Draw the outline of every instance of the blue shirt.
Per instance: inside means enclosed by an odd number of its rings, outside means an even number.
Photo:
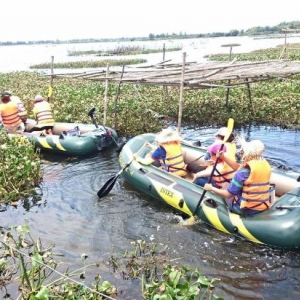
[[[248,167],[242,167],[241,169],[237,170],[227,189],[227,191],[233,195],[237,196],[242,194],[243,183],[249,178],[250,172],[250,168]]]
[[[161,159],[164,160],[166,159],[166,150],[162,147],[158,147],[152,154],[152,159],[157,160]]]

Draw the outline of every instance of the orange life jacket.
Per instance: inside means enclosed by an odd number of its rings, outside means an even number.
[[[247,208],[249,209],[262,211],[267,209],[271,205],[270,184],[271,168],[268,162],[264,159],[265,160],[253,160],[246,163],[246,165],[250,167],[250,174],[247,180],[243,182],[242,195],[235,199],[239,204],[241,209]]]
[[[181,177],[186,175],[185,165],[181,147],[180,143],[176,142],[173,142],[165,144],[162,147],[165,149],[166,153],[166,157],[164,160],[160,159],[161,168],[176,175]]]
[[[22,122],[18,114],[18,108],[15,102],[9,101],[9,102],[1,104],[0,108],[1,112],[2,121],[4,125],[5,126],[10,127],[14,127],[19,126]]]
[[[40,125],[54,125],[54,123],[55,121],[53,116],[51,107],[49,103],[45,101],[40,101],[42,102],[36,102],[34,106],[33,112],[39,126]]]
[[[228,164],[224,162],[222,168],[217,170],[214,175],[213,177],[214,183],[215,181],[216,186],[221,188],[226,183],[230,183],[233,177],[235,172]],[[227,142],[226,144],[225,142],[226,150],[226,156],[228,156],[231,160],[236,161],[236,145],[233,143],[231,143]]]

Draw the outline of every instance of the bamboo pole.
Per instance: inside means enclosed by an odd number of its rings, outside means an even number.
[[[121,76],[120,78],[117,89],[115,101],[114,116],[114,127],[116,131],[117,129],[117,123],[118,121],[117,122],[118,114],[117,116],[118,111],[117,106],[118,108],[118,102],[120,90],[120,88],[122,81],[124,73],[125,66],[123,63]]]
[[[106,73],[105,89],[104,100],[103,107],[104,105],[104,112],[103,121],[103,125],[106,125],[107,115],[107,97],[108,91],[109,79],[108,81],[109,73],[109,64],[107,64]]]
[[[183,104],[183,100],[184,82],[185,67],[186,61],[186,52],[183,52],[182,72],[181,76],[180,89],[179,109],[178,116],[178,126],[177,130],[180,134],[181,126],[182,116]]]
[[[253,113],[252,97],[251,93],[251,89],[250,85],[249,80],[250,79],[246,78],[246,82],[247,88],[249,99],[249,104],[251,113]]]
[[[164,98],[166,102],[170,102],[168,101],[169,99],[168,94],[168,90],[167,86],[164,85],[163,88],[163,92]],[[165,53],[166,51],[165,46],[165,42],[163,45],[163,61],[165,61]],[[164,66],[163,67],[164,69]]]

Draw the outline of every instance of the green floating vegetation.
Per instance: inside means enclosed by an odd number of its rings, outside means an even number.
[[[123,254],[113,252],[108,261],[92,263],[88,263],[88,254],[82,253],[80,257],[83,266],[73,271],[68,268],[64,271],[57,268],[62,269],[61,263],[56,261],[57,254],[53,253],[54,245],[44,246],[40,237],[36,240],[32,237],[28,222],[24,225],[15,226],[11,229],[1,228],[0,271],[3,291],[11,284],[17,285],[20,293],[18,299],[37,299],[41,300],[54,299],[86,300],[91,299],[118,299],[119,292],[117,287],[102,278],[98,271],[109,268],[120,284],[120,278],[125,282],[129,280],[140,283],[141,293],[137,297],[142,296],[144,300],[159,299],[224,299],[215,294],[215,288],[220,280],[216,278],[209,279],[205,276],[201,275],[198,269],[193,270],[186,266],[174,265],[174,260],[167,256],[168,246],[161,249],[155,244],[139,240],[131,243],[131,247]],[[94,282],[86,283],[87,274],[93,274]],[[10,298],[7,293],[4,298]]]
[[[300,129],[300,75],[282,79],[275,79],[251,84],[251,101],[250,101],[247,87],[243,85],[230,89],[228,103],[226,103],[226,89],[222,88],[191,90],[184,90],[184,108],[182,114],[182,122],[202,126],[222,126],[227,123],[228,118],[233,117],[235,121],[236,127],[253,124],[280,126],[286,128]],[[150,86],[139,84],[122,84],[118,93],[118,83],[110,83],[107,92],[107,115],[106,125],[116,129],[119,135],[131,136],[147,132],[159,132],[164,125],[162,118],[156,118],[155,114],[165,116],[167,120],[178,120],[179,91],[177,87],[167,87],[167,94],[161,86]],[[86,112],[94,106],[99,119],[103,121],[104,113],[103,103],[105,92],[105,82],[71,78],[54,78],[53,85],[53,94],[50,101],[57,122],[67,122],[92,123]],[[36,94],[47,95],[50,78],[34,72],[20,72],[14,73],[0,74],[0,85],[3,90],[11,90],[23,100],[30,117],[33,118],[32,111],[32,100]]]
[[[16,203],[23,198],[27,197],[34,193],[35,187],[42,181],[42,175],[40,171],[40,160],[39,153],[35,152],[33,145],[20,135],[8,135],[5,131],[0,129],[0,184],[0,204]]]
[[[296,60],[300,60],[300,46],[299,42],[294,44],[279,45],[274,48],[269,48],[261,50],[255,50],[251,52],[247,53],[234,53],[234,49],[231,55],[232,60],[234,58],[238,61],[261,61],[272,60],[283,59]],[[213,61],[229,61],[228,54],[215,54],[211,55],[206,55],[206,58]]]
[[[67,68],[71,69],[78,68],[93,68],[106,67],[108,63],[111,66],[115,66],[130,65],[144,63],[148,61],[146,59],[136,58],[137,59],[132,59],[116,60],[118,59],[107,60],[91,61],[93,60],[87,61],[80,61],[68,62],[54,63],[53,66],[55,68]],[[40,64],[31,65],[29,69],[50,69],[52,64],[48,63],[44,63]]]
[[[68,51],[68,56],[80,56],[85,55],[106,56],[114,56],[129,55],[146,54],[155,53],[159,53],[165,51],[167,52],[178,51],[182,50],[182,47],[177,47],[167,48],[149,49],[144,46],[132,45],[134,46],[119,46],[113,49],[107,50],[97,50],[75,51]]]

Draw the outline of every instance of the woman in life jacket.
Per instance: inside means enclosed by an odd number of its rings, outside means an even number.
[[[147,146],[153,150],[144,158],[140,157],[135,154],[133,156],[136,161],[142,164],[147,165],[154,163],[162,169],[175,175],[182,177],[186,176],[186,168],[180,142],[180,137],[177,131],[174,131],[170,129],[165,129],[156,136],[156,140],[158,147],[148,143],[147,142]]]
[[[219,188],[226,187],[224,186],[228,185],[231,179],[232,172],[236,172],[232,169],[229,173],[225,167],[226,163],[221,158],[217,158],[217,154],[219,151],[222,145],[221,143],[216,143],[206,148],[209,154],[211,159],[208,162],[210,165],[205,169],[201,171],[194,174],[193,173],[193,177],[192,181],[196,184],[202,186],[204,186],[208,181],[211,175],[216,159],[218,159],[218,160],[212,179],[211,183],[214,187]],[[223,149],[223,151],[227,153],[227,148],[224,144]]]
[[[228,204],[230,211],[238,214],[247,216],[255,214],[268,209],[271,203],[271,187],[270,182],[271,172],[271,168],[269,164],[262,156],[262,154],[265,148],[263,143],[259,140],[254,140],[247,143],[243,138],[240,141],[243,153],[241,165],[228,158],[226,154],[220,153],[219,155],[228,165],[237,170],[231,182],[227,188],[223,189],[219,189],[210,184],[205,184],[204,189],[208,191],[211,191],[227,199],[228,199]]]

